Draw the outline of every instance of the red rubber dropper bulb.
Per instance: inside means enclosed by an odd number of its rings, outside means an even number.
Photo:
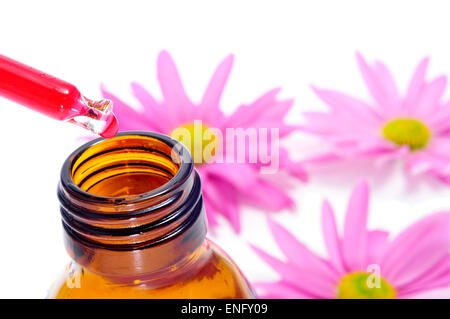
[[[115,136],[118,130],[118,122],[112,111],[112,102],[106,99],[95,101],[88,99],[82,95],[74,85],[30,67],[0,54],[0,95],[45,115],[61,121],[68,121],[87,129],[106,138]]]

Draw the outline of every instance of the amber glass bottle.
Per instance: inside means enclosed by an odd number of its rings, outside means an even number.
[[[177,141],[161,134],[142,132],[126,132],[108,140],[98,139],[83,145],[71,155],[63,165],[58,192],[60,202],[66,248],[72,260],[65,272],[50,290],[49,298],[253,298],[254,294],[246,279],[230,258],[206,237],[206,223],[199,176],[194,167],[191,154]]]

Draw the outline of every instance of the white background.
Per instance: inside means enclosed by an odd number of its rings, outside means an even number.
[[[325,108],[309,89],[310,84],[341,90],[363,98],[369,98],[355,63],[354,54],[357,49],[370,60],[382,59],[391,69],[403,89],[418,62],[425,55],[432,55],[429,76],[450,73],[449,8],[446,1],[179,1],[4,1],[0,2],[0,53],[72,82],[88,97],[97,98],[101,82],[133,105],[138,105],[129,92],[128,82],[139,81],[155,95],[160,95],[155,75],[156,57],[160,50],[167,48],[176,61],[188,92],[195,102],[199,99],[216,65],[229,53],[235,53],[235,64],[222,101],[223,109],[230,113],[238,104],[251,101],[267,90],[279,86],[283,86],[282,97],[293,97],[297,100],[289,117],[289,122],[301,122],[301,110],[311,110]],[[0,133],[0,298],[40,298],[46,296],[47,290],[69,259],[64,249],[56,189],[61,165],[67,156],[82,143],[76,138],[85,134],[80,128],[51,120],[1,98]],[[372,188],[369,226],[390,230],[395,233],[421,217],[441,209],[450,209],[450,187],[423,178],[409,183],[404,179],[401,162],[367,175]],[[348,195],[353,184],[371,164],[362,162],[353,166],[349,175],[342,172],[343,167],[337,166],[312,174],[309,184],[299,184],[291,192],[298,204],[296,212],[282,212],[275,217],[310,247],[322,253],[323,246],[320,228],[320,208],[323,198],[328,198],[336,209],[341,226]],[[253,209],[243,209],[243,233],[238,238],[226,225],[213,237],[236,261],[250,280],[275,280],[276,276],[247,246],[248,241],[262,246],[276,255],[281,256],[267,230],[264,214]],[[289,140],[293,157],[308,155],[312,150],[313,140],[299,133]]]

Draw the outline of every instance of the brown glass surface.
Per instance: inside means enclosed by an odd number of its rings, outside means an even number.
[[[117,298],[123,299],[130,298],[134,299],[145,298],[162,298],[174,299],[187,298],[191,299],[202,298],[232,298],[236,299],[255,298],[247,282],[236,266],[218,249],[206,241],[205,245],[210,247],[202,252],[204,260],[198,262],[198,266],[185,273],[173,283],[168,285],[163,285],[157,288],[152,287],[152,281],[147,282],[143,280],[129,278],[130,282],[118,283],[79,267],[70,264],[67,270],[57,282],[51,291],[49,297],[61,299],[69,298],[73,299],[86,298],[104,298],[108,299]]]

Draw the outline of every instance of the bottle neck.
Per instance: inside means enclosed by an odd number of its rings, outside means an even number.
[[[157,277],[178,265],[189,264],[200,250],[206,234],[206,222],[202,196],[200,178],[194,169],[190,153],[176,141],[166,136],[154,133],[140,132],[125,132],[109,140],[98,139],[82,146],[71,155],[63,165],[58,193],[61,209],[66,249],[75,262],[95,273],[114,278],[119,281],[131,277],[140,278]]]

